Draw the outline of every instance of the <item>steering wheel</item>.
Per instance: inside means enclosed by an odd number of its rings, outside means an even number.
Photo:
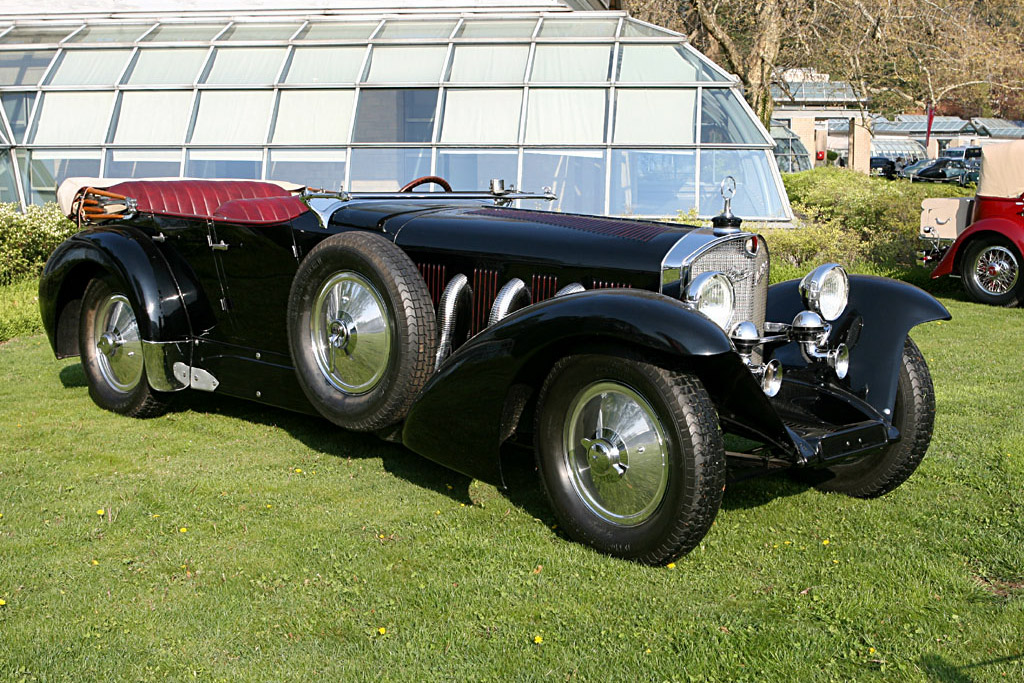
[[[438,176],[428,175],[413,180],[403,186],[400,190],[400,192],[407,193],[412,192],[412,190],[421,185],[432,183],[436,184],[443,188],[445,192],[452,192],[452,187],[445,179]]]

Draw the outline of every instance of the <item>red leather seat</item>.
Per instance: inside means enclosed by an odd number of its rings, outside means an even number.
[[[252,223],[282,222],[294,217],[306,210],[305,205],[287,190],[275,184],[258,181],[212,180],[168,180],[153,181],[139,180],[120,183],[107,189],[112,192],[136,199],[138,203],[138,211],[174,216]],[[226,207],[226,211],[220,211],[225,204],[237,205],[240,200],[261,200],[258,207],[242,208],[236,206]],[[279,201],[269,203],[261,201],[269,198]]]

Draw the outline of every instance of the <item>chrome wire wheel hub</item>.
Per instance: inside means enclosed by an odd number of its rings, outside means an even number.
[[[1001,295],[1007,293],[1016,284],[1019,273],[1019,265],[1015,256],[1010,250],[1002,246],[991,246],[980,253],[975,262],[973,272],[973,277],[977,285],[986,292],[993,295]]]
[[[588,508],[605,521],[621,526],[635,526],[641,524],[657,511],[665,495],[669,473],[669,453],[663,427],[650,403],[635,391],[624,384],[609,381],[594,383],[584,388],[570,404],[563,430],[563,451],[568,474],[573,488]]]
[[[311,329],[312,351],[319,370],[329,383],[343,393],[356,395],[368,392],[380,382],[387,368],[391,349],[391,336],[386,307],[381,296],[367,279],[353,271],[342,271],[331,276],[317,292],[311,316]]]
[[[143,371],[142,343],[139,334],[137,322],[128,299],[123,294],[112,294],[101,303],[97,312],[93,343],[97,351],[97,363],[101,374],[109,386],[122,393],[128,393],[139,384]]]

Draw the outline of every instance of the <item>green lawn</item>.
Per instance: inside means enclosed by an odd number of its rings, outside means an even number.
[[[1024,429],[1022,410],[1024,313],[945,299],[955,320],[918,328],[914,334],[934,372],[938,401],[936,436],[921,469],[898,491],[874,502],[821,494],[777,476],[729,486],[718,520],[702,546],[670,568],[648,568],[605,557],[560,537],[527,464],[516,472],[514,489],[507,493],[446,471],[394,445],[340,431],[321,421],[206,394],[183,395],[176,412],[147,422],[118,417],[91,404],[77,360],[55,361],[43,336],[23,336],[0,346],[0,600],[0,679],[57,680],[239,679],[662,680],[1024,680]]]

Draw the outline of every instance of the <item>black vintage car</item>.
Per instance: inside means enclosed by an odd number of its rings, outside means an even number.
[[[69,214],[86,228],[55,250],[39,286],[44,325],[57,357],[80,355],[93,400],[106,409],[140,418],[160,414],[172,394],[189,387],[319,415],[346,429],[374,432],[467,475],[503,486],[502,455],[533,448],[541,480],[565,533],[606,553],[647,563],[663,563],[690,550],[705,536],[718,511],[728,471],[738,473],[791,469],[821,488],[867,498],[884,494],[906,480],[924,456],[933,430],[934,400],[928,367],[907,332],[918,323],[950,317],[942,305],[917,288],[880,277],[849,276],[836,264],[824,264],[802,279],[769,286],[769,250],[762,236],[742,231],[728,211],[711,228],[510,208],[510,203],[544,198],[505,191],[497,180],[489,192],[411,192],[428,177],[391,194],[328,193],[258,181],[131,181],[64,184],[60,194]],[[745,447],[726,452],[722,432],[734,434]]]

